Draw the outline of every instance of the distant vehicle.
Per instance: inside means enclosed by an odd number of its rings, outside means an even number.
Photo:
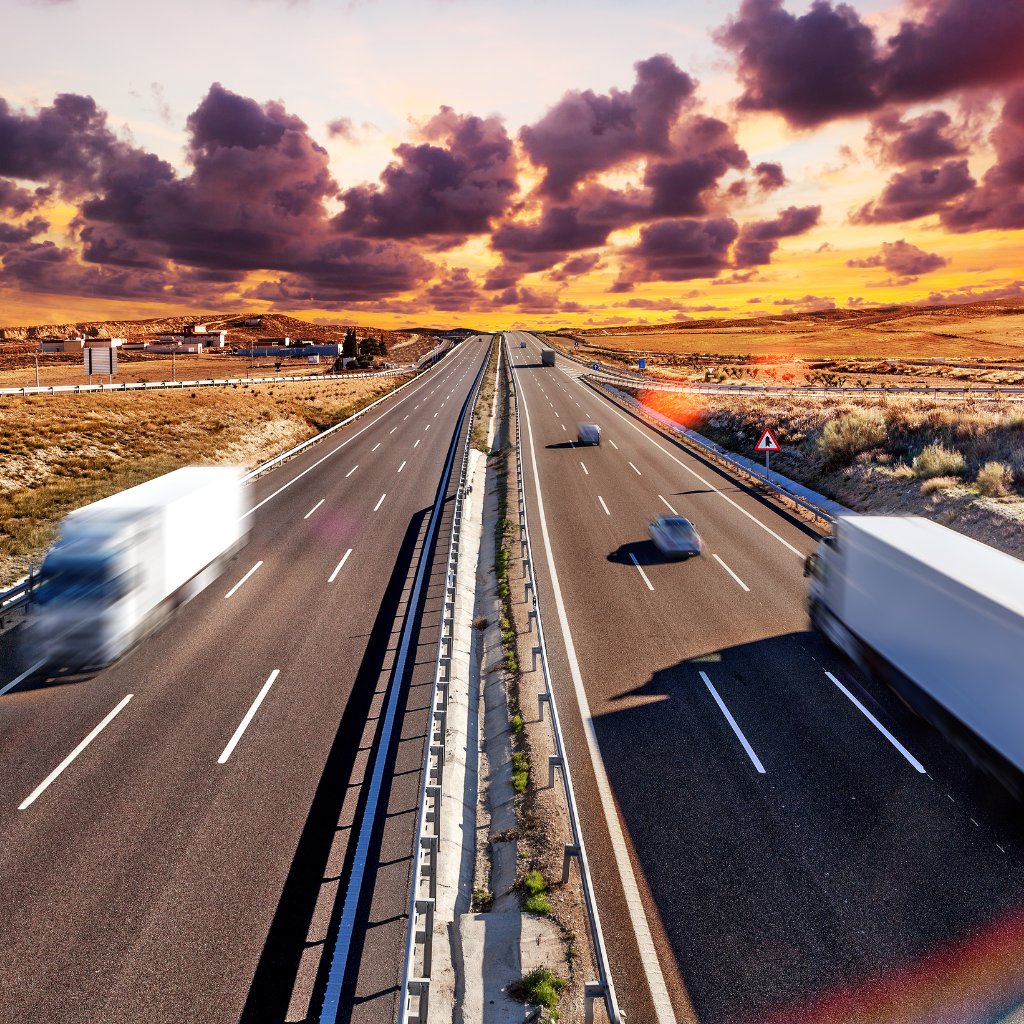
[[[525,349],[527,346],[525,341],[521,341],[520,346],[521,349]]]
[[[833,532],[805,562],[805,575],[811,576],[810,613],[814,626],[867,673],[889,686],[901,699],[1024,802],[1024,689],[1021,685],[1021,652],[1024,648],[1024,562],[921,517],[841,516]]]
[[[601,431],[599,425],[592,423],[578,423],[578,443],[581,445],[600,445],[600,437]]]
[[[40,612],[36,635],[40,657],[53,667],[84,668],[108,664],[158,626],[166,615],[210,584],[244,543],[242,470],[236,467],[197,466],[183,468],[71,512],[62,523],[60,540],[45,557],[36,597]]]
[[[555,366],[555,351],[552,349],[544,349],[541,353],[541,357],[542,365],[547,366]]]
[[[703,553],[703,542],[692,523],[684,518],[659,518],[649,524],[648,532],[657,549],[668,559],[686,559]]]

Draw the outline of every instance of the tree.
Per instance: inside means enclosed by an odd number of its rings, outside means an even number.
[[[357,345],[356,336],[354,328],[347,328],[343,344],[342,352],[343,358],[354,358],[357,354]]]
[[[383,358],[388,358],[388,353],[382,334],[378,342],[378,355]]]

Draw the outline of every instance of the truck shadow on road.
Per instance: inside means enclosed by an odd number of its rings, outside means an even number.
[[[656,672],[645,684],[612,700],[619,707],[594,718],[607,775],[685,984],[701,1024],[753,1021],[845,1021],[864,1000],[876,1006],[878,1019],[996,1020],[1024,988],[1024,808],[880,684],[861,676],[814,632],[794,632],[702,654]],[[828,669],[927,767],[919,775],[826,675]],[[699,673],[705,673],[765,770],[760,774]]]

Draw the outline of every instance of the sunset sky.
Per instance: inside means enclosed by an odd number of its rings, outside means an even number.
[[[626,0],[375,0],[225,0],[154,5],[100,0],[2,0],[5,52],[0,73],[0,326],[240,310],[289,312],[318,322],[404,326],[585,326],[905,302],[939,304],[1024,295],[1024,4],[1019,0],[912,0],[908,3],[745,0],[678,3]]]

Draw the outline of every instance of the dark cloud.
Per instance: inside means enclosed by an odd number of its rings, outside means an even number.
[[[737,104],[741,110],[776,111],[795,127],[810,128],[834,119],[869,113],[891,103],[921,102],[968,88],[1002,85],[1021,77],[1021,49],[1024,38],[1024,6],[1017,0],[987,0],[982,8],[975,0],[922,0],[911,7],[917,18],[901,22],[898,32],[882,45],[852,6],[815,0],[808,12],[798,17],[784,10],[782,0],[743,0],[739,13],[715,34],[716,41],[736,54],[738,72],[744,91]]]
[[[777,249],[779,239],[803,234],[819,223],[821,212],[821,206],[802,207],[791,206],[779,212],[779,216],[773,220],[752,222],[744,225],[740,233],[734,252],[734,259],[736,267],[751,267],[769,263],[773,252]]]
[[[601,253],[586,253],[568,260],[549,274],[548,278],[553,281],[563,282],[575,277],[581,276],[601,267]]]
[[[835,309],[836,305],[832,297],[807,294],[799,299],[793,299],[785,298],[773,301],[773,306],[789,306],[799,312],[807,312],[830,309]]]
[[[992,300],[1016,298],[1024,298],[1024,281],[1018,280],[1007,285],[990,288],[978,288],[972,287],[931,292],[926,299],[913,303],[915,305],[959,305],[973,303],[986,300]]]
[[[886,285],[902,286],[916,281],[920,275],[936,271],[948,265],[949,260],[935,253],[928,253],[903,239],[899,239],[895,242],[882,244],[880,253],[861,260],[847,260],[845,265],[850,268],[882,268],[897,276],[898,280],[890,280],[883,283]]]
[[[7,210],[17,216],[28,212],[50,198],[51,190],[44,188],[36,189],[34,192],[18,186],[15,182],[0,178],[0,211]]]
[[[418,145],[402,144],[393,151],[399,160],[390,163],[381,175],[382,186],[362,185],[343,192],[345,211],[336,219],[337,229],[366,237],[404,239],[428,237],[448,238],[453,245],[466,236],[490,231],[492,219],[505,214],[518,190],[516,163],[512,142],[499,119],[456,114],[450,107],[442,107],[440,113],[420,128],[427,141]]]
[[[763,191],[767,192],[783,187],[787,182],[781,163],[761,162],[756,165],[754,171],[758,187]]]
[[[728,250],[739,234],[736,222],[727,217],[707,220],[666,220],[641,228],[639,242],[625,251],[624,280],[628,282],[646,280],[679,281],[716,276],[720,271],[729,267]]]
[[[903,120],[896,112],[886,111],[874,118],[866,142],[882,163],[904,165],[927,163],[965,154],[968,150],[967,145],[961,145],[950,131],[951,119],[944,111],[934,110],[908,121]]]
[[[466,311],[477,305],[480,298],[479,291],[467,268],[454,268],[443,271],[441,280],[424,291],[423,296],[434,309],[441,311]]]
[[[41,217],[37,216],[23,224],[12,224],[0,222],[0,247],[4,247],[12,245],[18,245],[28,241],[35,236],[49,230],[49,222]],[[5,247],[0,249],[0,251],[6,251]]]
[[[588,221],[581,219],[581,208],[577,206],[554,206],[545,210],[539,222],[532,224],[506,223],[492,235],[492,247],[502,253],[506,261],[523,263],[530,270],[547,269],[562,261],[565,253],[593,248],[604,244],[611,230],[617,226],[614,222]]]
[[[924,217],[944,210],[951,201],[972,191],[976,184],[969,172],[966,160],[948,161],[940,167],[897,173],[891,177],[878,198],[865,204],[850,215],[853,223],[894,223]]]
[[[606,95],[599,95],[590,90],[569,92],[537,123],[520,129],[519,138],[532,163],[545,171],[539,192],[557,201],[568,200],[574,188],[589,176],[639,156],[667,156],[671,154],[670,132],[684,104],[693,94],[696,84],[692,78],[680,70],[669,56],[660,54],[634,64],[638,79],[629,93],[614,88]]]
[[[358,136],[355,128],[351,119],[347,117],[341,117],[333,120],[327,123],[328,134],[330,138],[341,137],[350,142],[355,141]]]

